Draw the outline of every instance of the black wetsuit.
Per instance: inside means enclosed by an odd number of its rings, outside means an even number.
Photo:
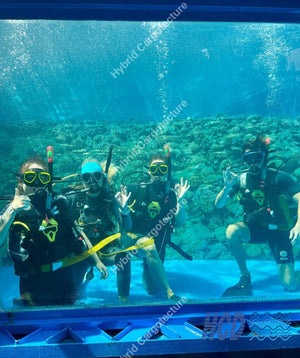
[[[107,237],[116,232],[116,226],[121,223],[121,217],[119,213],[116,201],[114,197],[108,193],[95,197],[91,197],[83,193],[79,193],[72,198],[73,217],[77,222],[81,230],[83,230],[91,242],[93,246]]]
[[[232,198],[237,193],[244,212],[244,223],[248,226],[250,233],[250,243],[259,243],[268,242],[277,263],[293,263],[294,259],[292,247],[289,236],[292,220],[287,204],[296,193],[300,192],[300,187],[293,179],[290,175],[282,171],[278,171],[273,169],[268,169],[264,180],[259,176],[247,174],[242,174],[239,184],[234,186],[229,194]]]
[[[112,235],[120,230],[122,231],[130,229],[131,221],[129,217],[121,216],[121,215],[118,209],[118,203],[107,186],[98,197],[91,197],[83,193],[79,193],[71,198],[72,202],[74,220],[76,220],[79,230],[82,230],[88,238],[93,246],[97,244],[108,236]],[[131,269],[130,259],[127,264],[117,265],[122,258],[126,256],[126,252],[115,255],[114,263],[117,267],[121,267],[124,269],[117,271],[117,283],[119,296],[125,297],[129,296]],[[103,247],[100,251],[105,254],[112,254],[121,250],[122,250],[121,239],[109,244]],[[101,260],[106,266],[110,266],[113,264],[111,260],[104,258],[100,256]]]
[[[9,249],[10,255],[14,262],[15,274],[20,276],[20,291],[21,297],[25,297],[28,303],[34,305],[50,305],[73,304],[78,297],[84,276],[90,264],[88,260],[63,268],[56,269],[56,262],[62,260],[63,258],[81,254],[86,249],[81,239],[74,233],[66,205],[66,201],[62,198],[56,199],[52,199],[51,205],[46,211],[45,206],[45,202],[43,197],[36,198],[32,197],[31,209],[27,211],[22,211],[17,214],[10,228],[9,237]]]
[[[167,183],[156,181],[143,187],[139,186],[129,186],[127,191],[132,192],[130,200],[131,202],[132,232],[145,236],[154,237],[156,248],[162,261],[164,261],[165,257],[166,246],[170,239],[176,211],[177,207],[177,201],[176,194],[173,189],[166,190]]]

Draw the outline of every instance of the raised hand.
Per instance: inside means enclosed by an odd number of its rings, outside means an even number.
[[[12,207],[15,211],[28,210],[30,209],[30,198],[27,196],[23,195],[19,195],[19,191],[16,187],[15,189],[15,195],[13,200],[11,204]]]
[[[238,179],[238,175],[237,175],[230,170],[231,167],[227,167],[225,171],[223,171],[223,173],[224,185],[226,189],[231,189],[231,187],[235,184]]]
[[[130,211],[130,210],[128,207],[128,201],[131,195],[131,191],[128,195],[127,191],[127,187],[122,185],[120,187],[120,192],[118,192],[115,196],[116,200],[117,199],[119,206],[119,210],[122,215],[128,215]]]
[[[176,184],[174,188],[175,188],[177,195],[178,200],[182,199],[183,197],[190,187],[190,185],[188,185],[188,181],[186,179],[184,183],[183,182],[183,177],[181,177],[181,181],[180,184]]]

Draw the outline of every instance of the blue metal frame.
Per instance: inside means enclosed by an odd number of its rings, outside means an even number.
[[[17,356],[28,357],[106,357],[129,356],[131,351],[132,355],[150,355],[190,353],[237,351],[290,348],[300,348],[299,330],[297,325],[300,320],[299,301],[273,301],[271,302],[257,302],[186,304],[163,324],[160,324],[158,333],[151,333],[150,338],[138,341],[166,314],[170,307],[166,305],[157,306],[96,308],[88,309],[69,308],[65,309],[36,309],[12,312],[0,312],[0,356],[8,358]],[[72,0],[52,1],[38,0],[26,1],[0,0],[0,19],[49,19],[72,20],[97,20],[164,21],[183,1],[143,0],[120,1]],[[186,2],[189,6],[176,21],[240,21],[263,22],[300,22],[300,2],[295,0],[251,0],[237,1],[191,0]],[[220,317],[232,317],[238,313],[244,316],[246,324],[239,338],[234,340],[229,336],[222,340],[216,333],[208,339],[204,337],[207,312],[214,313]],[[290,314],[290,322],[284,322],[275,317],[280,312]],[[272,320],[266,320],[265,311],[276,315]],[[284,334],[279,332],[278,327],[283,327],[284,332],[288,332],[288,339],[284,340]],[[251,320],[254,312],[258,312],[256,323]],[[222,326],[218,322],[218,327],[226,329],[227,321]],[[138,348],[136,352],[134,346]]]
[[[115,307],[96,309],[73,309],[33,310],[0,314],[0,357],[12,358],[19,357],[78,357],[82,358],[99,357],[138,356],[149,355],[174,354],[208,352],[246,351],[267,349],[300,348],[300,327],[294,327],[300,320],[300,311],[294,309],[299,305],[298,301],[276,301],[270,302],[191,304],[183,305],[172,317],[153,328],[161,318],[165,316],[170,306]],[[209,331],[205,330],[206,318],[208,311],[220,317],[224,316],[231,317],[242,314],[245,320],[245,326],[237,337],[220,335],[217,328],[215,334],[209,335]],[[229,332],[232,326],[228,320],[221,325],[219,320],[220,332]],[[285,323],[277,317],[279,311],[282,315],[289,314],[289,322]],[[275,319],[266,319],[265,312],[275,315]],[[256,320],[252,320],[254,311]],[[236,333],[239,327],[235,327]]]
[[[175,20],[178,21],[240,21],[263,22],[294,22],[298,23],[300,20],[300,3],[296,0],[252,0],[254,1],[244,0],[240,1],[236,0],[182,0],[176,1],[164,0],[133,0],[129,1],[113,0],[106,1],[96,0],[63,0],[59,1],[33,0],[29,1],[23,0],[0,0],[0,19],[51,19],[74,20],[106,20],[151,21],[164,21],[181,3],[185,2],[188,6],[186,10]]]

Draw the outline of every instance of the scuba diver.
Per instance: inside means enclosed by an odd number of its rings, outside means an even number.
[[[22,164],[17,174],[18,182],[13,200],[2,212],[0,226],[0,242],[3,243],[8,238],[9,254],[13,261],[15,273],[19,278],[20,299],[15,299],[13,303],[32,306],[51,305],[62,305],[73,304],[78,297],[85,274],[91,264],[89,259],[67,267],[62,267],[63,258],[82,254],[86,249],[84,242],[73,230],[66,201],[59,195],[54,195],[51,188],[52,174],[48,169],[48,165],[38,157],[29,159]]]
[[[240,175],[235,174],[228,167],[224,174],[224,187],[216,197],[215,204],[217,208],[222,208],[237,194],[238,199],[243,208],[244,216],[242,221],[228,226],[226,233],[231,251],[238,265],[241,274],[239,282],[225,291],[223,296],[243,296],[252,295],[251,276],[246,263],[246,255],[242,243],[245,242],[254,244],[267,242],[278,265],[279,278],[282,286],[288,291],[293,291],[299,287],[300,279],[300,273],[294,269],[294,259],[292,245],[300,240],[300,187],[288,173],[267,166],[270,140],[258,135],[256,138],[245,143],[242,148],[243,153],[242,159],[247,166],[248,170]],[[298,209],[297,220],[295,224],[288,205],[291,198],[297,203]]]
[[[132,223],[132,232],[141,236],[154,238],[156,248],[158,255],[156,262],[149,265],[149,260],[143,260],[143,283],[148,293],[152,295],[159,293],[162,287],[162,283],[155,271],[158,268],[165,278],[165,271],[163,266],[166,250],[166,245],[170,245],[186,258],[191,260],[192,258],[182,250],[174,243],[172,243],[170,239],[175,223],[182,226],[184,219],[184,214],[182,202],[184,195],[189,188],[186,180],[184,184],[181,177],[181,184],[177,184],[173,190],[171,187],[171,161],[169,147],[165,146],[165,151],[166,155],[157,154],[152,156],[148,169],[148,177],[145,182],[139,182],[135,184],[128,184],[128,189],[131,193],[131,201],[129,206],[131,211]],[[167,293],[167,298],[173,297]],[[166,284],[168,279],[164,278]]]
[[[93,247],[100,244],[103,250],[98,250],[93,256],[95,262],[94,266],[98,268],[103,279],[109,275],[106,266],[118,265],[121,260],[124,270],[118,270],[117,275],[117,283],[119,298],[121,302],[127,302],[129,294],[131,270],[130,264],[123,265],[123,258],[127,255],[121,249],[119,237],[114,236],[111,241],[106,238],[116,232],[121,233],[130,229],[131,223],[127,202],[130,195],[127,195],[126,188],[121,187],[121,191],[114,196],[107,180],[108,169],[109,164],[104,171],[100,163],[95,159],[91,158],[84,161],[81,168],[81,180],[85,189],[74,194],[68,197],[72,210],[76,228],[87,244],[89,248]],[[89,271],[86,276],[87,281],[94,279],[93,266]]]

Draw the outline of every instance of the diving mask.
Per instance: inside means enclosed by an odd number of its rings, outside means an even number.
[[[265,153],[260,151],[251,151],[243,154],[242,159],[245,163],[250,165],[252,164],[256,164],[261,163],[264,159],[265,157]]]
[[[149,170],[150,174],[154,175],[155,176],[162,176],[168,173],[168,165],[161,163],[153,163],[149,166]]]
[[[37,168],[33,168],[33,169],[26,171],[22,174],[17,174],[18,178],[19,176],[25,184],[30,187],[42,187],[49,183],[51,181],[51,177],[50,173],[46,172],[42,169]]]
[[[82,180],[87,184],[91,183],[92,181],[92,180],[97,183],[99,183],[102,179],[103,177],[103,173],[101,172],[96,172],[92,173],[86,172],[82,174]]]

